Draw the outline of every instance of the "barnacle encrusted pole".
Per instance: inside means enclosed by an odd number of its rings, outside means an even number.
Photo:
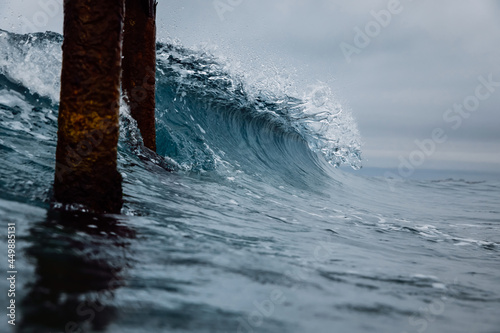
[[[122,88],[127,103],[128,103],[132,117],[136,120],[143,139],[144,145],[150,149],[156,152],[155,107],[155,82],[156,60],[156,26],[155,21],[157,4],[155,0],[125,0],[125,5],[126,11],[125,18],[123,59]]]
[[[65,0],[64,5],[64,34],[60,100],[58,123],[58,138],[56,154],[56,167],[54,189],[54,201],[65,204],[80,204],[95,212],[119,213],[122,205],[122,178],[117,169],[117,145],[119,133],[119,107],[124,9],[124,0]]]

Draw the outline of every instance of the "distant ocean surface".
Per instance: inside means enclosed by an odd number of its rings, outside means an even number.
[[[489,178],[428,177],[421,180],[391,181],[379,176],[346,172],[342,168],[359,169],[362,165],[360,139],[355,121],[326,88],[319,86],[306,96],[292,96],[275,84],[253,82],[229,64],[202,50],[191,50],[175,44],[157,44],[157,134],[158,154],[170,158],[179,170],[167,172],[164,160],[154,157],[142,146],[136,125],[122,105],[118,164],[124,180],[124,207],[121,215],[94,215],[80,211],[66,212],[50,210],[51,189],[54,175],[62,36],[54,33],[19,35],[0,30],[0,248],[5,254],[0,264],[1,332],[245,332],[398,332],[469,332],[500,333],[500,181]],[[16,224],[16,327],[7,324],[8,289],[7,224]]]

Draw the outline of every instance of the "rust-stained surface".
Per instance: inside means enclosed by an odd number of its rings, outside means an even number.
[[[155,107],[155,82],[156,60],[156,28],[155,24],[156,2],[152,0],[125,0],[126,15],[125,20],[123,51],[123,58],[122,69],[123,67],[122,88],[126,99],[130,107],[132,117],[136,120],[144,141],[144,145],[154,151],[156,150]]]
[[[58,127],[58,141],[56,155],[56,170],[54,188],[54,200],[64,204],[83,204],[93,211],[119,213],[122,205],[121,175],[117,170],[117,145],[119,133],[119,108],[121,65],[121,43],[123,27],[124,0],[82,0],[78,1],[65,1],[63,57]]]

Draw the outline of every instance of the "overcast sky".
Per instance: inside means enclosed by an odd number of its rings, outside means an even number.
[[[364,167],[398,168],[405,159],[412,167],[493,171],[500,170],[500,1],[490,0],[473,1],[441,0],[387,0],[381,1],[285,0],[158,0],[158,39],[177,39],[185,46],[192,47],[204,44],[248,71],[256,73],[276,68],[286,76],[291,74],[298,90],[303,89],[319,81],[326,83],[345,107],[351,110],[358,123],[364,144],[363,149]],[[62,31],[62,0],[0,0],[1,28],[12,31]],[[427,143],[419,148],[414,140]]]

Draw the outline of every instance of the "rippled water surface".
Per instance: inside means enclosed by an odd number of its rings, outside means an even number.
[[[244,76],[227,72],[226,65],[208,54],[174,45],[158,45],[157,118],[158,153],[171,159],[166,162],[148,153],[141,145],[134,123],[122,107],[119,167],[124,179],[124,207],[121,215],[100,216],[81,212],[58,212],[49,209],[56,143],[61,37],[55,34],[16,35],[0,30],[0,206],[1,248],[7,249],[7,224],[15,222],[17,239],[16,332],[420,332],[499,332],[500,322],[500,182],[489,180],[474,182],[458,180],[392,182],[376,177],[363,177],[334,168],[341,164],[359,168],[361,161],[360,141],[355,122],[324,86],[316,88],[310,95],[295,97],[245,83]],[[2,303],[7,304],[8,280],[0,279]],[[0,323],[2,333],[11,329],[5,318]],[[165,163],[178,165],[176,172],[166,171]],[[0,266],[5,273],[8,265],[3,259]]]

